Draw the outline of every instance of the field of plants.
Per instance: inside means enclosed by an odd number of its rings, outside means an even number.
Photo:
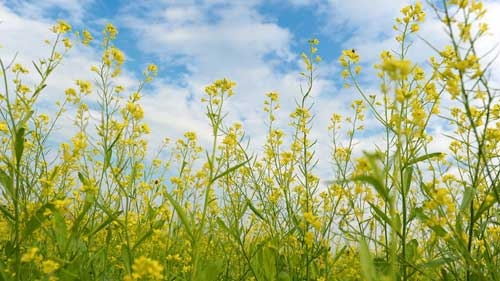
[[[491,62],[476,47],[488,33],[488,25],[482,21],[486,12],[480,0],[443,0],[425,7],[433,13],[426,15],[420,2],[403,8],[393,27],[397,32],[398,50],[383,51],[376,66],[381,89],[375,94],[367,93],[357,79],[362,70],[360,54],[355,50],[344,50],[338,60],[343,69],[339,77],[359,98],[352,103],[352,114],[344,117],[332,111],[329,129],[333,178],[321,180],[314,172],[319,157],[315,154],[316,141],[311,136],[314,77],[320,60],[317,39],[310,40],[308,50],[302,54],[304,85],[286,129],[277,127],[275,114],[280,105],[279,94],[274,91],[266,95],[263,109],[267,114],[268,134],[261,154],[251,151],[242,125],[227,118],[225,105],[234,93],[235,82],[225,78],[205,87],[206,120],[213,130],[210,147],[201,147],[196,132],[186,132],[183,138],[172,141],[166,139],[160,151],[148,151],[147,136],[150,132],[141,103],[141,89],[157,75],[157,67],[151,63],[144,72],[144,80],[132,91],[117,83],[124,60],[123,52],[113,44],[118,29],[108,23],[103,30],[102,63],[91,68],[96,81],[75,80],[75,86],[60,94],[57,111],[43,112],[38,105],[50,75],[75,44],[88,45],[94,38],[86,29],[75,34],[70,25],[62,20],[53,26],[52,50],[48,58],[35,60],[32,65],[21,65],[11,58],[1,58],[0,123],[0,280],[323,280],[500,280],[500,145],[500,114],[499,91],[489,83]],[[412,62],[407,55],[414,40],[427,40],[418,36],[419,27],[428,17],[437,17],[448,34],[448,43],[422,66]],[[368,115],[383,126],[384,141],[374,151],[365,151],[353,141],[364,131],[363,124]],[[447,120],[450,144],[446,151],[435,151],[429,146],[434,136],[428,125],[435,119]],[[72,118],[76,132],[68,142],[54,144],[52,136],[62,118]],[[36,75],[37,83],[25,83],[27,75]]]

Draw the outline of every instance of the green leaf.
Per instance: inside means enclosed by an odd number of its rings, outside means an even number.
[[[6,270],[6,268],[4,263],[1,259],[0,262],[0,281],[12,280],[10,278],[12,277],[7,278],[5,274]]]
[[[78,227],[79,227],[83,226],[81,224],[86,215],[90,209],[94,204],[95,200],[95,196],[91,194],[87,194],[86,198],[85,199],[83,207],[79,214],[77,215],[72,227],[71,231],[75,236],[78,232],[77,231]]]
[[[47,84],[43,84],[39,86],[38,86],[32,96],[32,97],[36,97],[42,90],[46,88]]]
[[[16,133],[15,140],[15,147],[14,145],[16,160],[16,165],[19,166],[24,149],[25,137],[25,133],[26,129],[25,128],[21,126],[17,131]]]
[[[124,243],[122,244],[121,253],[121,257],[123,261],[123,263],[122,263],[125,267],[125,272],[127,273],[131,273],[132,255],[126,243]]]
[[[100,231],[117,219],[117,218],[121,212],[122,211],[119,211],[114,214],[110,216],[93,230],[92,230],[90,235],[88,236],[92,236]]]
[[[385,186],[380,180],[375,177],[371,175],[361,175],[353,178],[352,180],[357,181],[359,181],[367,183],[373,186],[377,192],[385,201],[385,202],[389,202],[389,192]]]
[[[132,248],[132,250],[134,250],[139,246],[148,238],[153,234],[153,230],[151,229],[149,229],[145,234],[136,241]]]
[[[261,270],[261,275],[263,280],[275,280],[277,275],[276,268],[275,254],[275,250],[273,248],[266,246],[262,246],[258,251],[256,256],[257,264],[257,268]]]
[[[418,258],[418,250],[417,252],[418,246],[418,241],[415,239],[411,239],[406,245],[406,263],[410,264],[414,264],[415,262]]]
[[[404,175],[403,187],[402,187],[405,194],[408,194],[411,184],[413,172],[413,168],[412,166],[405,168],[404,172],[403,177]]]
[[[431,158],[438,157],[442,156],[444,154],[440,152],[436,152],[434,153],[430,153],[416,158],[412,159],[407,163],[406,163],[405,167],[408,167],[419,162],[421,162]]]
[[[66,222],[65,218],[58,209],[54,208],[53,217],[54,215],[54,232],[56,239],[58,245],[60,249],[66,249],[66,247],[68,240],[68,234]]]
[[[289,273],[285,271],[281,271],[280,273],[279,271],[278,277],[278,281],[288,281],[292,280]]]
[[[2,169],[0,169],[0,184],[4,187],[8,194],[11,198],[14,198],[14,192],[13,181],[11,177]]]
[[[360,240],[360,260],[362,273],[365,279],[365,280],[372,281],[378,280],[377,279],[376,273],[373,261],[367,244],[363,237]]]
[[[14,215],[10,213],[8,209],[3,205],[0,204],[0,211],[7,217],[13,221],[15,220],[15,219]]]
[[[18,123],[20,128],[25,128],[25,126],[27,122],[32,116],[34,114],[34,110],[31,110],[27,112],[26,116],[24,116],[24,118]],[[29,104],[24,103],[27,105]]]
[[[41,78],[42,76],[43,78],[43,75],[41,71],[38,66],[37,66],[35,62],[32,62],[33,65],[37,71]]]
[[[483,201],[479,207],[479,208],[474,215],[473,220],[472,218],[472,223],[474,223],[478,221],[485,212],[489,210],[495,203],[496,202],[487,203],[489,202]]]
[[[257,217],[259,217],[259,218],[267,223],[269,223],[267,219],[259,212],[251,202],[248,198],[247,201],[246,200],[248,206]]]
[[[460,211],[462,212],[469,208],[470,206],[471,201],[472,201],[475,194],[475,189],[471,187],[465,187],[464,192],[463,198],[460,207]]]
[[[90,185],[89,182],[88,178],[81,172],[79,170],[78,175],[79,179],[82,184],[86,186],[89,186]]]
[[[199,276],[200,280],[205,280],[209,281],[216,280],[220,280],[219,276],[222,271],[222,267],[221,262],[220,260],[212,260],[202,265],[200,265],[200,269],[199,267],[200,272]]]
[[[217,223],[224,231],[225,232],[231,235],[235,241],[239,241],[241,240],[240,233],[238,230],[239,229],[230,229],[220,217],[217,217],[216,222],[217,220]]]
[[[191,222],[189,220],[180,204],[175,200],[169,192],[165,192],[165,194],[170,203],[172,204],[178,215],[187,233],[190,237],[190,238],[194,240],[195,238],[193,234]]]
[[[109,167],[111,163],[112,153],[113,152],[112,149],[108,148],[105,152],[104,159],[103,170],[105,171]]]
[[[414,207],[414,212],[416,217],[421,220],[424,221],[428,220],[429,218],[424,212],[423,208],[421,207],[416,207],[415,209]]]
[[[52,204],[49,203],[45,203],[47,204],[42,205],[28,221],[24,234],[25,237],[28,237],[39,228],[46,219],[46,216],[43,214],[45,213],[47,209],[52,210],[54,209]]]
[[[381,210],[374,204],[370,202],[368,202],[368,203],[375,212],[376,214],[375,218],[381,222],[383,222],[389,225],[392,225],[392,220],[388,217],[386,213]]]
[[[248,163],[251,159],[251,158],[243,162],[236,165],[217,175],[210,181],[210,185],[218,179],[234,171],[244,165]]]
[[[118,133],[116,137],[110,145],[110,146],[106,148],[104,158],[104,164],[103,169],[104,171],[110,166],[113,152],[112,150],[113,148],[116,144],[118,140],[119,140],[124,129],[121,129],[119,133]]]

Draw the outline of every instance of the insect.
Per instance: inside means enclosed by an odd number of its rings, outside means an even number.
[[[352,54],[353,53],[356,53],[356,49],[352,48],[354,49],[351,49]]]

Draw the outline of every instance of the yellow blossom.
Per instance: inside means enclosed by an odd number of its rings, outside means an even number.
[[[60,267],[59,263],[56,262],[52,260],[46,260],[42,262],[42,271],[46,274],[51,274],[55,271]]]
[[[0,121],[0,132],[8,132],[8,128],[9,130],[7,123],[4,121]]]
[[[188,131],[190,132],[186,132],[184,135],[184,137],[185,137],[190,141],[196,141],[197,137],[196,133],[192,131]]]
[[[162,276],[163,267],[158,261],[142,256],[135,260],[132,266],[133,274],[139,278],[141,278],[146,277],[144,278],[150,277],[156,279],[160,279],[164,276]]]
[[[387,73],[391,80],[402,80],[406,79],[408,75],[411,71],[411,62],[408,60],[404,60],[396,59],[391,56],[384,56],[383,54],[382,58],[383,60],[381,65],[377,66],[379,68],[386,73]]]
[[[18,92],[24,94],[31,92],[31,89],[27,86],[22,84],[18,86],[17,89]]]
[[[72,46],[72,44],[70,40],[68,39],[70,38],[65,38],[61,41],[63,41],[65,48],[70,49]]]
[[[18,63],[17,63],[13,66],[12,71],[12,72],[17,73],[17,72],[25,74],[30,72],[20,64]]]
[[[118,31],[114,25],[110,23],[107,23],[103,32],[106,35],[110,35],[108,36],[112,39],[116,39],[115,38],[118,33]]]
[[[76,80],[76,84],[79,86],[80,90],[80,92],[86,94],[90,94],[92,89],[92,86],[90,81]]]
[[[412,24],[410,28],[410,31],[413,32],[417,32],[419,29],[419,25],[417,24]]]
[[[66,22],[62,20],[59,20],[57,24],[52,27],[52,31],[55,33],[64,34],[70,31],[71,31],[71,25],[70,25]]]
[[[304,241],[308,247],[311,247],[313,243],[314,239],[314,234],[312,232],[308,231],[308,233],[307,231],[304,237]]]
[[[39,248],[35,247],[31,247],[33,248],[28,249],[28,251],[22,255],[21,260],[21,262],[28,263],[35,260],[37,256],[38,251],[39,253]]]
[[[272,100],[270,101],[276,102],[278,100],[279,96],[280,95],[276,92],[270,92],[267,94],[267,98],[268,97]]]
[[[83,36],[82,43],[83,44],[87,46],[88,46],[91,41],[93,40],[93,38],[91,34],[88,30],[84,30],[83,32]]]

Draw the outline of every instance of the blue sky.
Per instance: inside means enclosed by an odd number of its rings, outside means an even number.
[[[146,112],[146,119],[152,129],[151,140],[153,144],[166,137],[176,138],[189,130],[197,132],[202,143],[210,140],[210,131],[204,115],[204,105],[199,102],[205,86],[217,79],[226,77],[237,82],[236,95],[228,103],[228,122],[241,121],[256,150],[263,141],[266,133],[265,115],[262,109],[265,94],[273,90],[280,93],[282,107],[278,113],[279,124],[286,127],[295,104],[294,100],[300,93],[301,52],[307,50],[307,40],[314,37],[320,40],[319,53],[323,59],[313,94],[315,119],[312,133],[318,140],[318,155],[326,155],[330,152],[327,128],[330,116],[335,112],[349,116],[349,103],[360,96],[352,89],[343,89],[337,61],[342,49],[355,48],[361,56],[364,68],[361,80],[366,91],[377,92],[378,86],[373,66],[382,50],[394,48],[396,44],[392,26],[402,7],[414,1],[397,0],[189,0],[121,1],[67,0],[19,1],[0,0],[0,45],[0,56],[7,61],[18,51],[18,61],[30,65],[30,61],[48,55],[48,48],[42,41],[51,36],[49,29],[58,19],[65,19],[77,30],[87,27],[97,38],[107,21],[112,23],[120,30],[115,45],[125,52],[127,60],[120,82],[131,92],[147,63],[153,62],[159,66],[159,76],[144,92],[143,104]],[[73,85],[75,79],[93,79],[89,67],[100,60],[99,44],[95,43],[89,48],[75,47],[49,82],[50,86],[41,103],[48,106],[63,95],[64,89]],[[493,33],[484,43],[485,49],[500,41],[500,1],[485,1],[490,12],[487,18]],[[441,25],[429,14],[428,20],[421,28],[421,35],[439,47],[445,43]],[[410,55],[415,62],[423,63],[433,52],[416,38],[414,48]],[[375,134],[365,134],[358,142],[361,149],[370,149],[377,138]],[[328,156],[320,160],[320,174],[328,176]],[[64,124],[70,124],[70,120],[62,120],[60,135],[71,137],[71,132]],[[446,138],[438,137],[434,144],[437,150],[446,148]],[[500,81],[500,67],[497,62],[493,68],[493,81]],[[376,131],[378,127],[373,120],[366,120],[367,128]],[[437,131],[447,131],[437,122],[435,126]]]

